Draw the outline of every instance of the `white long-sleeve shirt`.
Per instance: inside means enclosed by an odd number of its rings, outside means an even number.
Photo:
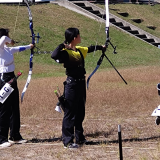
[[[20,52],[31,48],[31,46],[30,45],[22,46],[12,47],[8,47],[6,46],[6,42],[11,43],[11,39],[10,38],[6,36],[2,36],[0,39],[0,73],[4,73],[13,72],[15,69],[14,58],[13,54],[17,52]]]

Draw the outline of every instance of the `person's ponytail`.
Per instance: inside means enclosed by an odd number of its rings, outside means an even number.
[[[9,29],[0,28],[0,38],[3,36],[8,36],[9,32]]]

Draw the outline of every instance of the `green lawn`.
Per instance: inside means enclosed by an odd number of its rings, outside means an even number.
[[[41,37],[37,46],[41,51],[52,51],[56,48],[58,44],[63,43],[64,39],[64,33],[66,28],[72,27],[76,27],[80,29],[80,33],[82,38],[82,42],[80,45],[84,46],[88,46],[96,44],[104,44],[106,39],[105,30],[105,24],[103,24],[100,30],[100,22],[95,21],[77,13],[76,13],[54,4],[44,4],[42,5],[36,5],[30,6],[32,12],[34,28],[35,34],[39,33]],[[138,66],[143,66],[154,65],[159,66],[159,49],[142,41],[131,36],[113,27],[110,27],[110,36],[112,44],[117,46],[117,50],[118,54],[112,54],[113,48],[109,45],[106,54],[113,63],[117,68],[128,68]],[[21,42],[16,45],[22,45],[29,44],[31,41],[28,17],[28,12],[26,6],[14,6],[0,5],[0,12],[1,20],[0,18],[1,27],[6,27],[10,29],[10,37],[19,42]],[[63,67],[50,58],[50,54],[35,54],[33,60],[34,65],[33,68],[33,77],[63,76],[65,71]],[[142,11],[144,9],[145,13],[147,9],[147,14],[143,14],[141,18],[145,19],[145,23],[154,23],[153,18],[152,19],[147,16],[154,12],[147,7],[157,8],[154,10],[158,15],[159,9],[155,6],[140,5],[126,4],[119,4],[117,5],[110,5],[109,8],[120,8],[120,10],[130,12],[129,7],[131,7],[138,12]],[[15,54],[16,71],[20,69],[24,71],[22,78],[28,76],[30,50],[24,52]],[[91,73],[96,66],[96,64],[102,52],[98,51],[95,53],[91,53],[87,55],[86,62],[86,67],[87,73]],[[112,67],[105,58],[100,68],[101,69],[111,69]],[[159,35],[159,29],[155,29],[155,34]],[[160,19],[157,17],[158,21]]]

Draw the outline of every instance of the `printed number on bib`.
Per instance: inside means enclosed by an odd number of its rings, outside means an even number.
[[[14,89],[9,85],[11,84],[6,83],[0,91],[0,102],[2,103],[6,102],[5,101],[8,97],[13,91]]]

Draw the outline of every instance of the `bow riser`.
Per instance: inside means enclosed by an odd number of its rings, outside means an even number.
[[[29,27],[31,31],[32,43],[33,44],[35,44],[35,35],[33,29],[33,22],[31,20],[30,25],[30,27]]]

